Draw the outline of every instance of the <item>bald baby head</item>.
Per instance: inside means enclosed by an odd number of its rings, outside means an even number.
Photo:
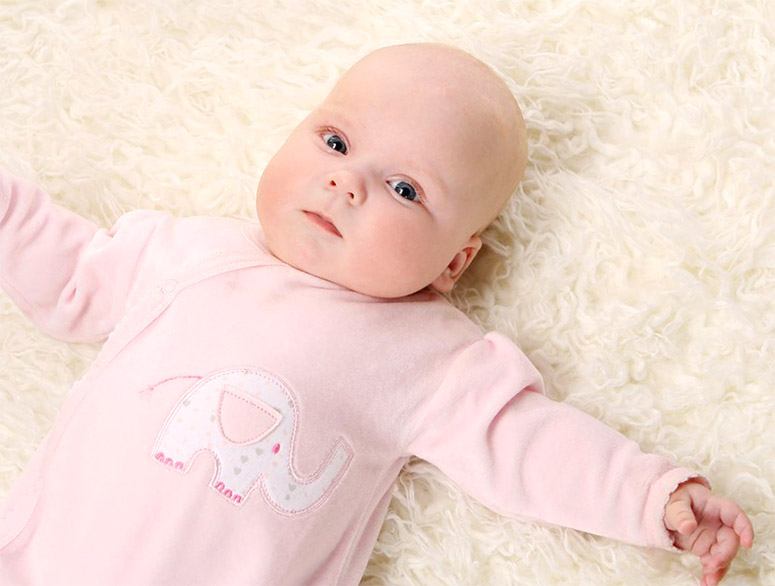
[[[346,71],[330,95],[335,95],[338,87],[353,76],[368,75],[393,92],[414,92],[418,97],[431,95],[438,105],[440,112],[449,114],[458,124],[470,126],[465,145],[459,145],[468,150],[475,163],[477,175],[468,197],[472,198],[472,211],[469,228],[478,235],[498,216],[524,175],[527,162],[527,144],[525,123],[517,102],[507,85],[490,66],[466,52],[452,46],[439,43],[411,43],[380,48],[365,56]]]

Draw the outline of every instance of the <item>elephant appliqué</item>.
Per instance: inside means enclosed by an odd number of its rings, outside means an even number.
[[[292,468],[298,413],[293,395],[280,378],[260,368],[237,368],[218,372],[200,379],[176,404],[156,438],[152,453],[153,459],[183,474],[189,470],[194,457],[198,452],[208,450],[215,455],[217,466],[209,486],[239,508],[254,490],[260,490],[267,502],[282,514],[298,514],[314,508],[340,482],[353,454],[352,447],[340,436],[327,459],[311,477],[299,478]]]

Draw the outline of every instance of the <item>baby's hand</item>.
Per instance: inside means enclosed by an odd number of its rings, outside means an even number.
[[[747,516],[734,501],[713,495],[709,489],[702,484],[690,480],[683,483],[672,493],[666,506],[663,519],[665,526],[671,533],[676,547],[691,552],[700,557],[703,567],[703,577],[700,586],[715,586],[726,573],[732,560],[737,553],[740,544],[750,549],[754,536],[752,525]]]

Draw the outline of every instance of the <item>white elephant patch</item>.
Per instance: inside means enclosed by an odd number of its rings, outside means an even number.
[[[353,450],[346,440],[340,436],[326,460],[310,478],[299,478],[292,469],[298,413],[293,395],[280,378],[260,368],[241,368],[221,371],[199,380],[176,404],[158,435],[152,451],[153,459],[184,474],[190,469],[194,457],[199,451],[210,450],[215,456],[217,464],[210,486],[234,505],[241,506],[257,486],[268,503],[279,512],[286,515],[300,514],[319,506],[340,482],[353,455]]]

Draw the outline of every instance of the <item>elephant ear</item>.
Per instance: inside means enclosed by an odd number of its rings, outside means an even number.
[[[218,416],[221,432],[226,439],[237,444],[243,444],[257,442],[271,433],[279,424],[282,419],[282,414],[271,406],[231,385],[224,385],[219,402]]]

